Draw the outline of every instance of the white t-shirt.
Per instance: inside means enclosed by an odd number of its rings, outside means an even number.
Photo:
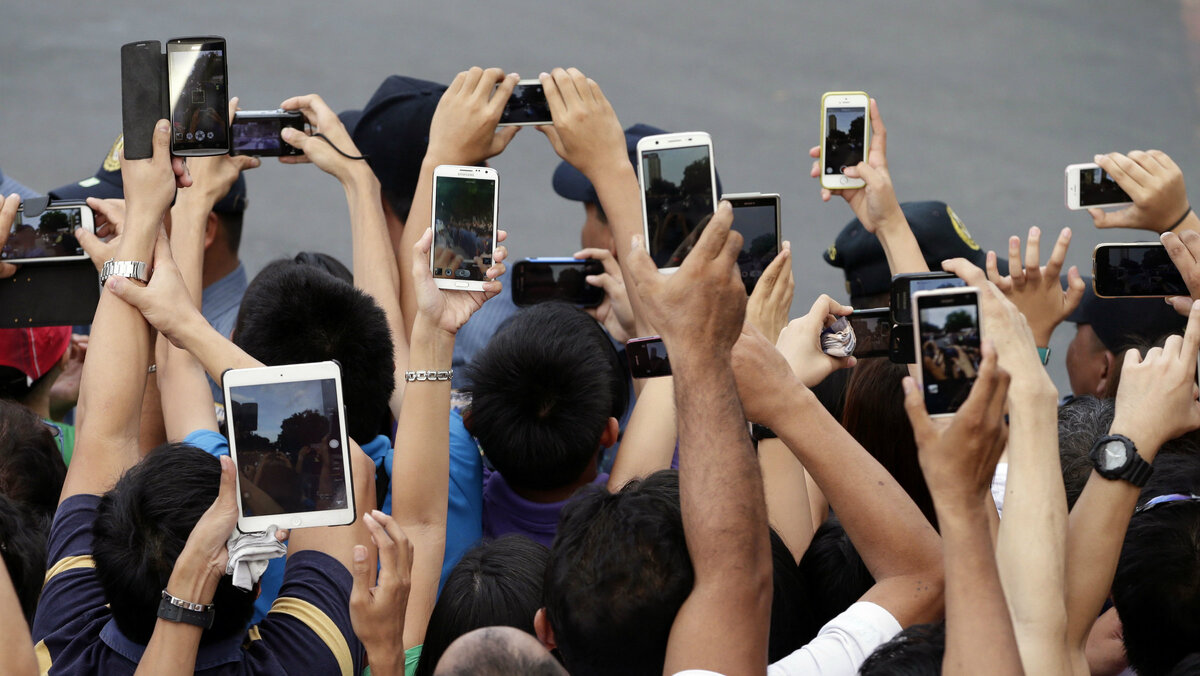
[[[874,650],[897,635],[902,628],[895,618],[884,608],[871,602],[856,602],[824,626],[813,640],[795,652],[768,667],[767,676],[856,676],[861,665]],[[674,676],[721,676],[716,672],[695,669],[678,672]]]
[[[1007,462],[1003,462],[997,464],[991,484],[991,493],[998,512],[1002,516],[1005,494],[1007,478]]]

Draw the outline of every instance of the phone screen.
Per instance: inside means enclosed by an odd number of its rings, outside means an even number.
[[[229,387],[231,415],[229,433],[235,437],[237,468],[242,486],[242,508],[244,516],[259,516],[348,508],[346,469],[343,465],[342,424],[334,378]]]
[[[231,124],[231,155],[272,156],[295,155],[302,154],[300,150],[282,141],[281,132],[286,126],[303,130],[303,117],[282,115],[243,117],[238,113]]]
[[[911,295],[918,292],[961,287],[967,286],[964,281],[951,273],[939,272],[933,272],[894,277],[890,303],[893,324],[911,325],[913,321],[911,305]]]
[[[848,319],[856,339],[856,345],[853,356],[860,358],[887,356],[890,352],[892,329],[888,309],[884,308],[855,311],[850,314]]]
[[[222,150],[228,148],[228,95],[226,83],[225,40],[214,40],[205,42],[169,42],[167,48],[169,97],[173,130],[173,151],[202,150]]]
[[[1079,174],[1079,206],[1088,207],[1101,205],[1127,203],[1132,201],[1127,193],[1102,169],[1098,167],[1080,169]]]
[[[920,337],[917,354],[921,368],[926,408],[930,415],[954,413],[965,400],[976,377],[981,359],[978,299],[976,291],[959,292],[916,298]]]
[[[632,377],[637,378],[646,378],[666,376],[671,375],[671,369],[665,345],[658,336],[632,339],[626,343],[626,350]]]
[[[862,107],[827,107],[826,112],[825,161],[824,173],[830,175],[844,173],[846,167],[857,165],[863,158],[865,140],[866,109]]]
[[[486,272],[491,266],[494,247],[495,227],[496,181],[484,178],[468,178],[449,176],[435,176],[434,219],[434,276],[465,281],[487,281]]]
[[[7,242],[0,252],[0,259],[11,260],[82,256],[86,255],[73,233],[76,228],[81,227],[81,207],[47,209],[35,217],[27,217],[19,210],[10,231]]]
[[[658,150],[647,150],[642,153],[642,174],[650,254],[658,267],[678,267],[692,247],[714,212],[715,192],[710,146],[702,145],[669,148]]]
[[[551,301],[562,301],[586,307],[595,307],[604,300],[604,292],[602,288],[589,285],[586,281],[586,276],[604,274],[603,265],[598,260],[584,260],[555,262],[531,260],[521,261],[514,266],[515,282],[513,289],[513,302],[522,306]]]
[[[1100,245],[1094,252],[1094,290],[1098,296],[1109,297],[1148,296],[1152,297],[1185,296],[1191,295],[1184,281],[1162,244],[1149,243],[1129,246],[1119,245]]]
[[[552,125],[553,121],[547,100],[541,84],[516,84],[506,104],[500,119],[500,124],[539,124]]]
[[[765,269],[774,259],[779,251],[778,214],[778,204],[774,198],[766,198],[759,200],[751,199],[734,201],[733,213],[734,219],[732,228],[743,235],[743,246],[738,258],[739,269],[748,294],[752,292]]]

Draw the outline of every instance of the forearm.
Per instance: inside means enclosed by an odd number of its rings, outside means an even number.
[[[902,212],[897,204],[896,213],[883,223],[877,224],[876,234],[885,252],[891,274],[894,275],[903,273],[928,272],[929,268],[921,251],[918,242]]]
[[[609,491],[615,493],[631,480],[645,477],[659,470],[670,467],[675,448],[677,436],[673,381],[672,377],[662,377],[647,380],[638,398],[622,437],[621,448],[614,463],[607,486]]]
[[[155,393],[159,395],[157,409],[161,414],[161,421],[165,428],[165,438],[170,441],[179,442],[192,432],[199,429],[218,430],[213,400],[204,369],[196,359],[187,351],[174,347],[166,338],[159,335],[157,339],[157,372],[150,380],[157,385]]]
[[[246,353],[210,325],[197,310],[193,310],[178,338],[185,350],[195,358],[214,381],[221,383],[224,372],[229,369],[251,368],[264,366],[261,362]]]
[[[184,623],[168,621],[160,618],[156,622],[152,636],[134,674],[177,674],[181,676],[195,673],[195,662],[203,630],[199,627]],[[167,592],[176,597],[190,602],[206,604],[211,603],[220,577],[209,573],[203,563],[188,556],[186,552],[179,556],[167,585]]]
[[[644,325],[641,300],[635,291],[637,287],[626,265],[621,261],[627,261],[633,235],[643,236],[643,224],[640,191],[636,173],[622,150],[618,157],[615,152],[612,159],[599,169],[590,172],[589,178],[595,189],[612,231],[618,260],[634,314],[638,321],[639,328]]]
[[[769,520],[771,525],[787,546],[796,561],[800,560],[810,543],[815,530],[804,468],[783,442],[777,439],[764,439],[758,443],[758,456],[763,482]]]
[[[173,259],[186,286],[194,306],[199,309],[202,303],[204,246],[208,217],[215,201],[206,195],[192,193],[194,187],[187,190],[180,191],[175,204],[171,209],[172,224],[170,240]]]
[[[425,230],[431,227],[432,210],[433,173],[436,166],[464,164],[468,159],[451,150],[443,151],[430,147],[423,161],[408,216],[401,238],[400,246],[396,253],[399,279],[412,280],[412,253],[413,247],[421,237]],[[402,284],[400,288],[400,302],[405,331],[405,335],[409,338],[410,350],[412,343],[411,336],[418,311],[416,291],[412,284]]]
[[[0,673],[16,676],[34,676],[40,672],[29,627],[22,612],[20,602],[3,561],[0,561],[0,636],[4,637],[5,648],[4,664],[0,665]]]

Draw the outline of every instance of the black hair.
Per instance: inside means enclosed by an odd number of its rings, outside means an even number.
[[[214,212],[217,216],[219,225],[225,232],[228,249],[235,255],[238,253],[242,236],[244,219],[244,213],[239,211],[231,211],[227,212]]]
[[[1100,399],[1090,394],[1073,398],[1058,408],[1058,432],[1060,464],[1067,497],[1068,509],[1072,509],[1093,471],[1093,465],[1088,455],[1097,440],[1108,433],[1114,414],[1114,403],[1112,399]]]
[[[876,582],[836,516],[830,516],[816,531],[799,564],[800,569],[808,585],[810,601],[807,611],[810,615],[808,626],[821,627],[845,610],[865,594]]]
[[[56,511],[66,473],[66,467],[55,436],[57,430],[43,421],[31,410],[13,402],[0,400],[0,493],[49,517]]]
[[[1139,504],[1143,504],[1150,499],[1167,494],[1200,494],[1200,452],[1189,439],[1182,437],[1167,442],[1160,450],[1153,463],[1154,472],[1140,492]]]
[[[239,310],[233,337],[235,343],[253,357],[270,366],[333,360],[340,364],[348,434],[361,445],[369,442],[386,429],[389,400],[395,388],[393,343],[385,314],[369,295],[316,266],[283,259],[267,265],[248,286]]]
[[[493,626],[511,626],[535,636],[534,617],[541,604],[546,566],[550,549],[526,537],[518,535],[507,535],[493,541],[480,544],[468,551],[451,570],[438,597],[428,623],[421,655],[416,671],[417,676],[429,676],[448,647],[460,636],[479,628]]]
[[[521,311],[503,326],[467,367],[468,385],[463,389],[471,396],[468,427],[495,468],[514,488],[553,489],[572,484],[599,455],[600,440],[610,417],[621,419],[629,396],[618,356],[600,325],[583,311],[563,303],[543,303]]]
[[[27,507],[0,493],[0,555],[11,579],[26,622],[32,626],[34,614],[43,584],[46,567],[46,544],[50,523],[50,516]]]
[[[1130,521],[1112,585],[1112,596],[1123,626],[1124,646],[1129,663],[1140,676],[1155,676],[1165,674],[1200,645],[1200,554],[1200,501],[1179,501],[1161,504],[1134,515]]]
[[[1195,652],[1184,658],[1179,662],[1168,672],[1167,676],[1195,676],[1200,675],[1200,652]]]
[[[354,284],[353,274],[340,260],[328,254],[320,252],[302,251],[293,258],[294,262],[317,267],[351,285]]]
[[[678,472],[664,469],[643,479],[631,481],[614,495],[599,487],[584,487],[562,510],[545,577],[545,612],[565,665],[573,676],[614,673],[631,674],[662,674],[669,631],[678,611],[693,588],[694,573],[685,540],[679,501]]]
[[[860,676],[941,676],[945,647],[945,622],[914,625],[902,631],[889,641],[879,646],[863,663],[859,672]]]
[[[176,560],[196,523],[218,496],[221,470],[218,459],[190,445],[175,442],[157,447],[127,472],[100,500],[94,526],[93,551],[96,574],[109,602],[113,618],[123,634],[136,643],[147,644],[153,632],[162,591],[166,586]],[[242,634],[252,616],[257,590],[243,591],[234,587],[228,575],[220,580],[212,602],[216,607],[214,625],[201,636],[204,644]]]

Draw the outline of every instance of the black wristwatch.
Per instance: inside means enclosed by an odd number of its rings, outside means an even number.
[[[773,439],[778,438],[776,433],[766,426],[755,423],[751,424],[751,436],[754,441],[761,441],[767,439]]]
[[[1139,488],[1144,487],[1153,473],[1153,467],[1139,455],[1133,442],[1123,435],[1107,435],[1097,440],[1089,454],[1089,458],[1098,473],[1103,477],[1110,480],[1122,479]]]
[[[157,616],[168,621],[184,623],[207,629],[211,628],[215,615],[215,606],[211,604],[201,604],[193,603],[174,597],[164,589],[162,593],[162,599],[158,608]]]

